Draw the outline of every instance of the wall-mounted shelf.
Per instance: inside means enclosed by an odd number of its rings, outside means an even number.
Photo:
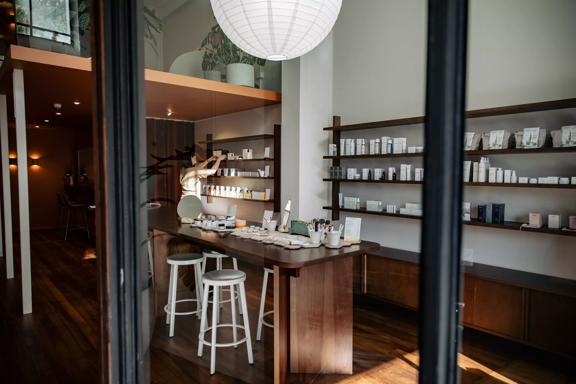
[[[526,184],[514,183],[516,184],[508,183],[481,183],[467,182],[463,185],[471,187],[494,187],[501,188],[501,187],[508,188],[530,188],[553,189],[576,189],[576,185],[572,184]],[[424,182],[416,181],[400,181],[378,180],[359,180],[337,179],[332,179],[326,178],[322,181],[328,182],[351,183],[385,184],[412,185],[422,185]]]
[[[217,196],[202,194],[202,196],[210,198],[215,198],[226,199],[237,200],[253,202],[264,203],[274,203],[274,200],[257,200],[253,199],[237,198],[233,197]]]
[[[465,156],[477,156],[500,155],[526,155],[539,154],[562,153],[576,153],[576,147],[541,147],[543,148],[525,149],[514,148],[497,150],[483,150],[465,151]],[[425,156],[423,152],[417,153],[403,153],[381,154],[348,155],[342,156],[323,156],[324,159],[331,160],[338,160],[372,159],[395,158],[417,158]]]
[[[274,162],[274,158],[255,158],[251,159],[226,159],[222,161],[224,162]]]
[[[572,108],[576,108],[576,98],[571,99],[566,99],[542,102],[506,106],[502,107],[489,108],[467,111],[467,118],[476,118],[497,116],[533,112]],[[400,126],[422,124],[425,120],[424,116],[412,117],[380,121],[346,125],[335,125],[331,127],[325,127],[324,130],[329,131],[345,131],[362,130],[382,128],[396,126]]]
[[[556,229],[551,229],[546,227],[538,228],[526,228],[528,227],[521,228],[522,223],[516,222],[506,222],[503,224],[496,224],[480,222],[476,220],[462,222],[464,225],[485,227],[489,228],[519,231],[567,236],[576,236],[576,232],[567,231]],[[398,214],[394,214],[383,212],[378,212],[368,211],[365,209],[356,210],[356,209],[337,208],[329,206],[325,206],[323,209],[328,210],[354,213],[398,218],[417,220],[421,220],[420,216]]]
[[[207,176],[210,178],[215,178],[219,179],[223,178],[230,179],[253,179],[270,180],[274,180],[274,177],[271,176],[269,177],[248,176]]]
[[[281,201],[281,152],[282,148],[281,143],[281,126],[277,124],[274,128],[273,134],[264,134],[235,137],[214,140],[212,134],[206,134],[206,140],[199,142],[206,145],[206,152],[208,157],[213,156],[214,145],[221,144],[243,142],[252,141],[269,140],[273,140],[273,158],[257,158],[249,159],[223,160],[226,162],[272,162],[273,168],[271,173],[275,176],[263,177],[231,176],[210,176],[215,179],[225,178],[234,179],[252,179],[273,180],[273,199],[266,201],[243,199],[236,199],[247,201],[257,201],[274,204],[273,210],[278,213],[281,209],[280,205]],[[209,199],[217,196],[208,196]]]
[[[261,135],[256,135],[237,137],[228,138],[213,140],[200,141],[199,144],[205,144],[209,143],[216,144],[229,143],[238,142],[251,141],[260,140],[275,139],[275,134],[259,134]]]

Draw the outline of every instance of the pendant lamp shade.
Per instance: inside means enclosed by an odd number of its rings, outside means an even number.
[[[260,58],[277,61],[290,59],[301,56],[310,51],[322,42],[332,29],[340,11],[342,0],[211,0],[212,9],[218,23],[228,38],[243,51]]]

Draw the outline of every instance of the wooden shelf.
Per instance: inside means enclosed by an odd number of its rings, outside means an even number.
[[[506,222],[503,224],[496,224],[480,222],[476,220],[462,222],[464,225],[475,226],[497,229],[520,231],[528,232],[566,236],[576,236],[576,232],[565,231],[557,229],[551,229],[546,227],[538,228],[526,228],[528,227],[521,228],[522,223],[516,222]],[[376,212],[368,211],[364,209],[357,210],[353,209],[337,208],[326,206],[322,209],[334,211],[348,212],[360,214],[366,214],[380,216],[392,217],[416,220],[421,220],[421,216],[406,215],[400,214],[392,214],[384,212]]]
[[[525,149],[519,149],[515,148],[496,150],[483,150],[465,151],[465,157],[475,156],[502,155],[524,155],[539,154],[562,153],[576,153],[576,147],[560,147],[556,148],[552,147],[541,147],[543,148]],[[331,160],[338,159],[344,160],[348,159],[352,160],[357,159],[371,159],[394,158],[416,158],[425,156],[423,151],[419,153],[413,153],[379,154],[372,155],[368,154],[363,155],[341,156],[323,156],[323,158]]]
[[[207,176],[210,178],[222,178],[241,179],[257,179],[268,180],[272,180],[275,178],[272,176],[267,177],[247,176]]]
[[[467,112],[467,118],[476,118],[524,113],[571,108],[576,108],[576,98],[566,99],[542,102],[506,106],[473,110]],[[395,119],[373,122],[337,126],[335,127],[325,127],[324,130],[329,131],[347,131],[373,129],[398,126],[421,124],[426,120],[424,116],[412,117]]]
[[[0,90],[9,94],[12,93],[8,74],[13,72],[9,69],[20,68],[25,72],[25,84],[27,120],[30,125],[51,126],[67,126],[76,127],[90,124],[92,120],[92,68],[91,59],[15,45],[10,45],[0,76]],[[145,108],[146,117],[166,119],[167,113],[167,105],[171,107],[172,114],[171,119],[194,121],[281,103],[281,93],[210,80],[149,69],[144,69],[146,103]],[[48,100],[64,102],[64,113],[60,116],[54,117],[54,108]],[[80,105],[67,108],[74,100],[82,101]],[[44,123],[44,119],[51,119],[49,124]]]
[[[576,185],[572,184],[526,184],[514,183],[516,184],[508,183],[483,183],[465,182],[464,186],[475,187],[518,188],[529,188],[552,189],[576,189]],[[377,180],[359,180],[337,179],[332,179],[326,178],[322,181],[329,182],[352,183],[386,184],[413,185],[422,185],[424,182],[416,181],[399,181]]]
[[[218,144],[236,142],[252,141],[257,140],[261,140],[274,139],[274,134],[260,134],[262,135],[257,135],[237,137],[213,140],[211,142],[205,141],[200,141],[199,144],[208,144],[206,143]]]
[[[257,200],[251,199],[237,198],[231,197],[217,196],[202,194],[202,196],[210,198],[215,198],[226,199],[237,200],[253,202],[266,203],[274,203],[274,200]]]
[[[255,158],[253,159],[237,159],[231,160],[227,159],[222,161],[223,162],[273,162],[274,160],[274,158]]]

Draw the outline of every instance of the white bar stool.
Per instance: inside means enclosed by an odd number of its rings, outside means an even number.
[[[204,251],[203,254],[204,260],[202,266],[202,277],[206,272],[206,267],[208,259],[214,259],[216,262],[216,270],[223,270],[223,260],[230,258],[232,261],[232,265],[234,270],[238,270],[237,259],[221,253],[213,251]],[[219,301],[220,305],[230,302],[233,296],[232,291],[230,291],[230,299],[223,300],[222,292],[225,290],[229,290],[228,288],[223,288],[220,292]],[[243,313],[242,309],[239,301],[239,314],[242,315]],[[209,300],[208,303],[212,304],[214,300]],[[237,293],[234,298],[239,300]],[[218,320],[220,315],[218,313]]]
[[[266,295],[269,275],[274,273],[272,269],[264,268],[264,274],[261,294],[259,314],[257,330],[257,335],[256,340],[259,341],[261,340],[262,330],[262,326],[264,325],[273,329],[274,325],[269,323],[265,321],[265,317],[270,315],[274,313],[273,309],[272,311],[264,312],[265,308]]]
[[[202,307],[201,299],[203,292],[201,269],[203,258],[202,254],[188,253],[176,254],[168,256],[167,262],[171,267],[171,272],[169,286],[168,302],[164,309],[166,313],[166,324],[170,326],[169,336],[174,337],[175,319],[175,315],[187,315],[196,314],[199,319]],[[196,299],[185,299],[177,300],[178,266],[189,266],[194,265],[195,291]],[[182,312],[176,312],[176,304],[182,302],[196,302],[196,311]]]
[[[249,323],[244,282],[246,279],[246,274],[242,271],[227,269],[208,272],[202,276],[204,285],[203,292],[202,310],[198,349],[198,357],[202,357],[204,344],[211,347],[210,370],[211,375],[215,373],[216,353],[216,348],[221,347],[235,347],[244,342],[246,343],[249,364],[253,364],[253,356]],[[236,320],[236,300],[230,300],[232,320],[232,324],[218,324],[219,306],[219,291],[224,287],[229,287],[232,298],[234,295],[235,286],[238,286],[238,294],[241,307],[244,313],[243,319],[244,325],[237,325]],[[224,327],[231,327],[233,332],[233,341],[226,343],[217,343],[217,330]],[[212,323],[211,327],[207,327],[208,300],[210,287],[213,287],[213,292]],[[243,329],[245,334],[244,339],[238,340],[237,331],[238,328]],[[204,340],[205,333],[211,330],[211,342]]]

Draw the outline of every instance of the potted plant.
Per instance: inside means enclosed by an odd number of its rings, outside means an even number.
[[[219,62],[217,53],[217,49],[223,38],[225,36],[218,25],[214,25],[211,29],[207,36],[203,40],[199,50],[204,52],[202,63],[202,68],[204,72],[204,77],[209,80],[220,81],[223,79],[220,71],[216,69]]]
[[[219,64],[226,66],[226,81],[229,83],[253,87],[255,86],[255,65],[263,66],[267,60],[257,58],[243,51],[231,42],[223,32],[217,23],[211,30],[203,41],[200,48],[204,53],[202,66],[205,71],[213,70]]]

